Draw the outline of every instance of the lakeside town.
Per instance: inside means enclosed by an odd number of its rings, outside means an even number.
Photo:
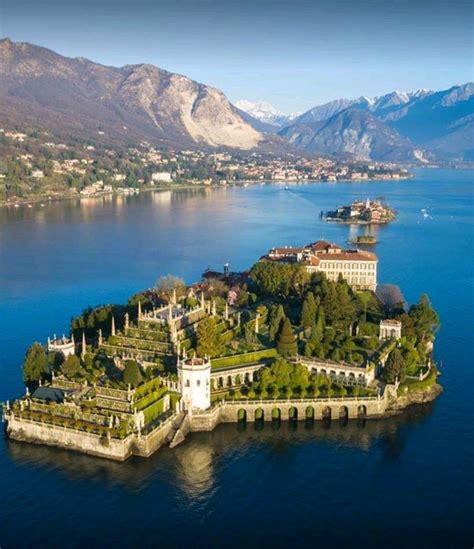
[[[299,247],[273,247],[246,272],[233,272],[226,263],[222,271],[205,270],[200,281],[190,285],[173,275],[160,278],[155,287],[131,296],[126,304],[90,308],[72,320],[70,335],[48,337],[47,344],[33,343],[26,353],[22,371],[27,393],[2,407],[6,435],[12,439],[61,447],[123,462],[132,455],[147,457],[166,444],[174,448],[191,432],[213,430],[220,422],[340,421],[374,419],[400,413],[407,406],[435,399],[441,392],[432,352],[439,320],[426,295],[408,308],[399,288],[378,282],[377,276],[378,259],[375,253],[346,248],[321,240]]]
[[[59,142],[46,132],[35,132],[27,133],[0,129],[0,204],[9,206],[57,199],[100,196],[111,193],[129,194],[156,188],[194,186],[221,186],[271,182],[275,183],[321,181],[399,180],[411,176],[406,168],[387,163],[344,161],[328,157],[307,157],[288,154],[282,155],[252,152],[159,149],[144,141],[133,147],[116,149],[88,141],[69,144]]]

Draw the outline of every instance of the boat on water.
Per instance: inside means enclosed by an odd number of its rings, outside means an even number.
[[[289,191],[290,189],[288,185],[285,185],[284,189],[285,191]]]

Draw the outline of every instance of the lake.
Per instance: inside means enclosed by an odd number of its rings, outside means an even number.
[[[149,459],[133,458],[121,464],[51,448],[35,446],[0,439],[0,547],[111,545],[229,547],[245,546],[404,547],[471,547],[474,539],[474,426],[473,417],[474,201],[472,173],[467,171],[419,169],[412,180],[400,181],[294,184],[285,192],[283,185],[262,185],[234,188],[164,191],[0,210],[0,401],[23,393],[20,365],[26,348],[33,341],[68,332],[69,319],[89,305],[123,301],[131,294],[153,285],[161,275],[171,273],[194,282],[207,267],[219,269],[228,261],[232,270],[246,269],[273,245],[302,245],[323,237],[343,245],[351,238],[368,230],[323,222],[318,213],[357,199],[383,197],[399,214],[391,225],[376,227],[379,282],[398,284],[410,304],[426,291],[443,322],[434,348],[445,392],[436,402],[391,419],[330,425],[265,425],[262,431],[253,426],[222,425],[212,433],[195,433],[174,450],[163,448]]]

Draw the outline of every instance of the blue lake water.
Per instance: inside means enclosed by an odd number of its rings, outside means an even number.
[[[472,547],[474,540],[474,417],[473,412],[474,200],[471,171],[418,170],[414,179],[398,182],[330,183],[284,186],[266,185],[237,188],[145,193],[136,196],[65,202],[0,211],[0,401],[22,393],[20,364],[26,348],[34,340],[45,341],[49,334],[67,332],[69,319],[88,305],[123,301],[132,293],[150,286],[163,274],[173,273],[192,283],[206,267],[218,268],[227,261],[234,270],[245,269],[272,246],[308,243],[322,237],[343,244],[354,234],[349,227],[321,222],[318,212],[361,198],[382,196],[400,213],[394,224],[376,229],[380,281],[398,284],[410,304],[426,291],[443,320],[434,352],[441,363],[444,394],[432,405],[413,408],[397,418],[343,426],[334,421],[328,430],[321,425],[266,425],[262,431],[227,424],[210,433],[194,434],[175,450],[164,448],[148,460],[134,458],[122,465],[60,450],[0,440],[0,547],[128,545],[222,547],[252,546],[397,547]]]

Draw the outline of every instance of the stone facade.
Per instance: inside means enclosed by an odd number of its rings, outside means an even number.
[[[401,339],[402,333],[402,325],[400,321],[392,319],[386,319],[380,321],[380,326],[379,339],[383,340],[384,339],[393,339],[397,340]]]

